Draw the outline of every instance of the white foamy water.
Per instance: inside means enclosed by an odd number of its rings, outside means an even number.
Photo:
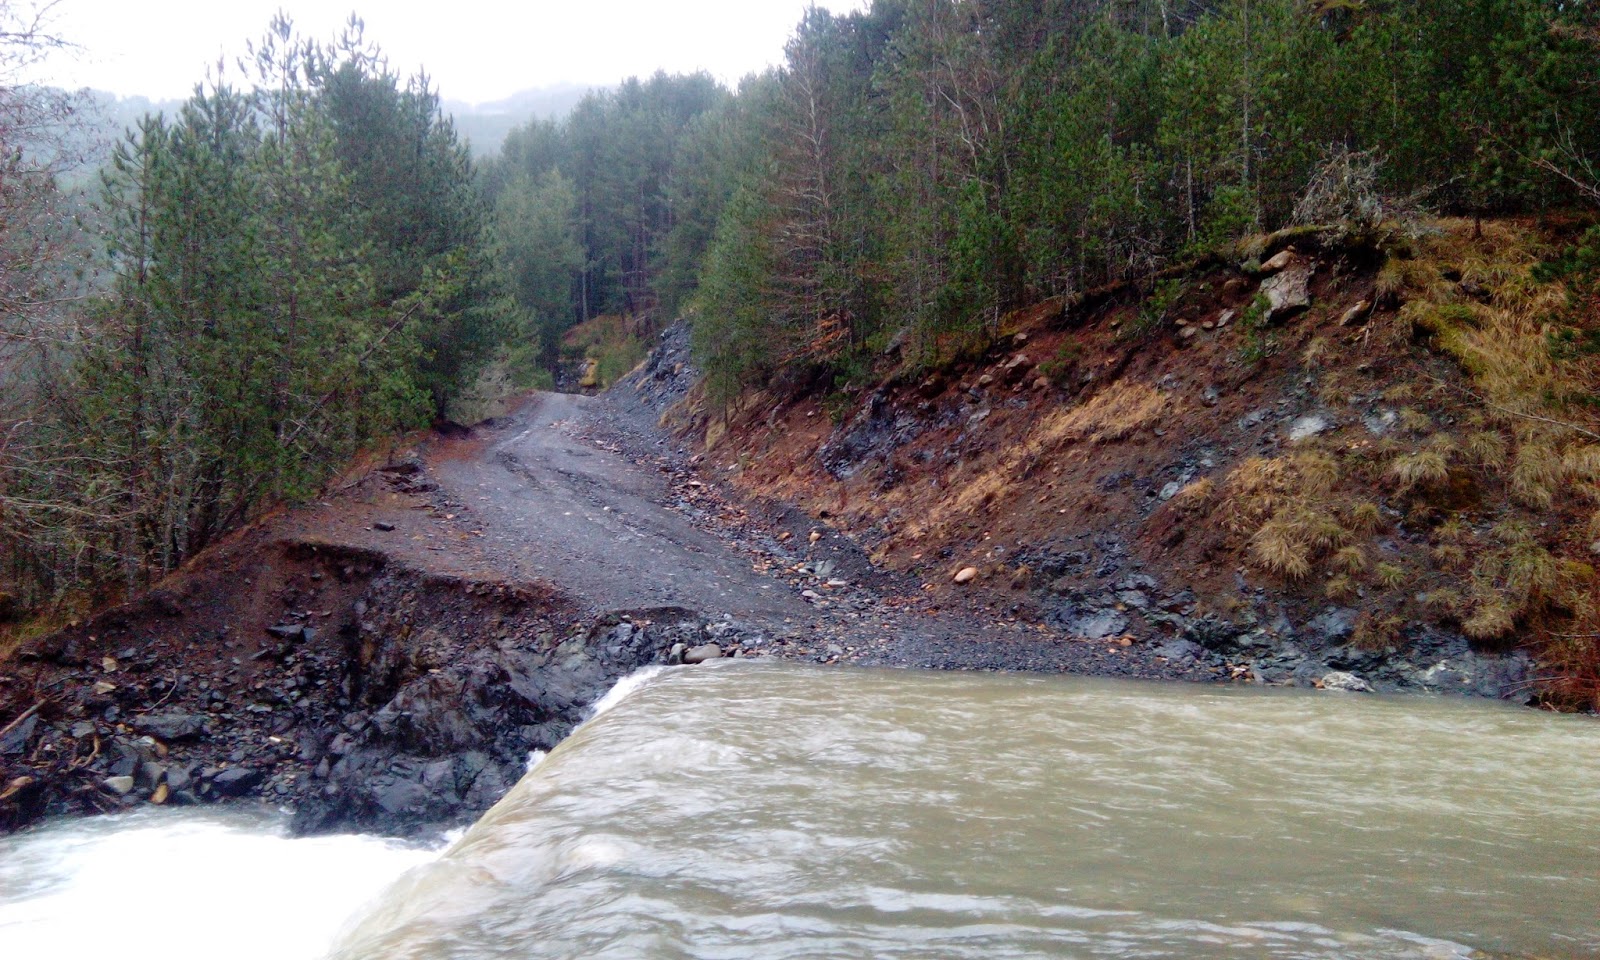
[[[171,960],[176,957],[212,956],[232,960],[294,960],[320,957],[347,918],[408,869],[437,857],[437,851],[371,837],[345,836],[291,839],[284,833],[287,817],[232,811],[203,811],[171,809],[58,823],[0,840],[0,955],[11,960],[102,960]]]

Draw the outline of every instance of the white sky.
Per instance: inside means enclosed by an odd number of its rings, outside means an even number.
[[[376,42],[402,75],[425,65],[443,97],[477,103],[500,99],[516,91],[565,83],[610,84],[630,75],[647,76],[658,68],[680,73],[705,68],[727,83],[782,59],[782,47],[807,3],[803,0],[332,0],[59,0],[51,15],[54,33],[83,48],[77,56],[52,56],[35,79],[69,88],[88,87],[156,99],[186,97],[221,54],[242,55],[245,40],[260,37],[275,10],[286,9],[303,35],[331,38],[353,9],[365,20],[367,40]],[[817,5],[839,12],[863,8],[866,0],[817,0]]]

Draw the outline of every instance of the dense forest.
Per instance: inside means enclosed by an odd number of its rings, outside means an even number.
[[[141,582],[178,564],[268,504],[308,496],[365,443],[428,420],[471,378],[499,341],[503,319],[493,282],[489,219],[468,158],[424,80],[403,84],[353,22],[341,39],[325,44],[303,40],[279,17],[233,71],[199,88],[175,116],[148,116],[115,145],[92,203],[52,190],[59,158],[50,151],[9,146],[36,131],[64,131],[76,104],[49,91],[9,87],[5,243],[6,308],[0,335],[6,392],[0,460],[0,554],[25,604],[95,581]]]
[[[726,399],[782,370],[849,379],[876,349],[896,343],[929,364],[981,345],[1010,307],[1156,271],[1243,237],[1300,222],[1346,220],[1372,227],[1405,208],[1488,216],[1551,210],[1596,199],[1592,158],[1600,154],[1600,34],[1593,4],[1543,0],[1320,0],[877,0],[862,14],[807,13],[787,46],[785,64],[724,94],[702,77],[657,77],[587,101],[568,121],[523,127],[487,171],[486,186],[501,208],[505,248],[518,258],[517,306],[547,334],[600,313],[653,311],[669,319],[688,306],[714,394]]]
[[[707,75],[655,76],[589,95],[565,119],[533,121],[511,134],[498,158],[472,163],[426,78],[399,79],[353,24],[336,42],[304,41],[280,18],[231,75],[212,79],[176,115],[147,117],[117,145],[95,202],[72,205],[52,190],[58,170],[27,145],[73,110],[69,99],[4,87],[0,237],[0,560],[27,605],[93,580],[133,583],[172,567],[270,503],[309,495],[362,445],[441,415],[493,360],[531,384],[560,359],[562,337],[583,321],[621,315],[636,335],[686,315],[715,401],[769,381],[851,383],[891,346],[916,364],[937,365],[985,346],[1010,308],[1203,258],[1247,235],[1312,221],[1371,231],[1417,208],[1481,217],[1583,210],[1600,198],[1600,11],[1579,0],[878,0],[860,14],[806,13],[777,67],[728,91]],[[9,63],[40,48],[16,30]]]

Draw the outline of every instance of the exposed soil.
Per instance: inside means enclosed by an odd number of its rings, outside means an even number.
[[[613,681],[640,666],[734,655],[893,667],[1013,670],[1527,698],[1534,665],[1520,650],[1474,648],[1428,601],[1452,575],[1438,533],[1442,515],[1465,517],[1457,536],[1487,536],[1496,511],[1438,504],[1439,497],[1496,502],[1495,476],[1458,471],[1428,499],[1380,487],[1384,460],[1425,443],[1414,423],[1450,425],[1465,411],[1411,384],[1453,375],[1448,362],[1411,345],[1368,255],[1303,238],[1280,275],[1304,280],[1305,303],[1276,317],[1245,319],[1276,274],[1216,264],[1195,270],[1162,316],[1147,317],[1142,292],[1128,286],[1018,312],[989,352],[929,374],[905,363],[871,388],[750,397],[729,416],[712,416],[698,396],[684,328],[669,329],[646,362],[602,395],[531,394],[505,418],[428,435],[390,462],[343,478],[320,501],[263,519],[133,602],[24,647],[0,675],[0,830],[53,814],[116,810],[139,804],[258,800],[295,809],[298,829],[413,832],[473,819],[521,775],[528,753],[557,744]],[[1289,469],[1274,494],[1293,506],[1295,473],[1310,452],[1339,469],[1324,485],[1322,509],[1359,554],[1337,599],[1331,566],[1301,581],[1264,571],[1249,544],[1263,522],[1240,477]]]
[[[1217,665],[1174,662],[1137,646],[1067,643],[1051,630],[1007,616],[945,616],[906,578],[877,571],[853,540],[791,508],[744,505],[653,423],[662,403],[680,396],[692,371],[679,368],[656,397],[639,385],[658,364],[601,398],[535,393],[507,418],[427,437],[405,456],[336,484],[320,501],[261,520],[129,604],[23,647],[0,677],[0,827],[12,830],[49,814],[111,811],[139,804],[258,800],[293,808],[302,832],[357,828],[406,834],[472,819],[521,775],[528,753],[558,743],[615,679],[643,665],[718,655],[920,667],[1042,670],[1202,679],[1227,676]]]

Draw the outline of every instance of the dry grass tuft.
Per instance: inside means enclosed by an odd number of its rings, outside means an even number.
[[[1431,591],[1426,595],[1425,605],[1430,614],[1437,620],[1459,622],[1467,611],[1467,601],[1459,590],[1447,587]]]
[[[1438,450],[1430,448],[1399,456],[1390,465],[1388,475],[1394,482],[1397,492],[1404,495],[1419,487],[1431,487],[1448,481],[1449,469],[1447,456]]]
[[[1472,640],[1487,641],[1499,639],[1511,633],[1515,628],[1515,620],[1511,608],[1501,597],[1492,596],[1482,600],[1474,606],[1471,613],[1461,624],[1463,633]]]
[[[1398,414],[1398,423],[1401,429],[1413,434],[1424,434],[1433,428],[1433,419],[1426,413],[1411,407],[1407,407],[1400,410]]]
[[[1378,504],[1368,501],[1356,503],[1349,511],[1350,526],[1357,532],[1371,534],[1382,528],[1384,524],[1383,514]]]
[[[1368,562],[1366,552],[1362,547],[1355,545],[1349,545],[1337,550],[1331,559],[1330,564],[1333,568],[1347,574],[1359,574],[1366,570]]]
[[[1391,590],[1398,589],[1406,584],[1408,578],[1405,570],[1396,564],[1386,562],[1378,564],[1374,571],[1375,579],[1380,586]]]
[[[1567,448],[1562,457],[1562,472],[1567,479],[1581,483],[1600,483],[1600,444],[1590,443],[1575,443]]]
[[[1310,450],[1294,455],[1291,464],[1300,481],[1302,492],[1313,495],[1322,495],[1330,491],[1341,479],[1342,471],[1339,463],[1333,456],[1321,451]]]
[[[1351,534],[1330,514],[1299,503],[1282,507],[1252,535],[1249,545],[1259,566],[1289,581],[1303,580],[1311,574],[1314,561],[1346,544]]]
[[[1488,431],[1475,431],[1465,436],[1464,449],[1470,460],[1486,468],[1497,468],[1504,463],[1507,453],[1507,446],[1505,440],[1498,432]]]
[[[1332,352],[1332,345],[1327,338],[1318,336],[1311,339],[1302,352],[1301,361],[1306,367],[1316,369]]]
[[[1346,601],[1356,596],[1358,592],[1356,584],[1352,577],[1343,574],[1339,574],[1328,579],[1324,588],[1324,593],[1328,599],[1336,601]]]
[[[1173,509],[1188,513],[1196,512],[1204,508],[1210,501],[1216,490],[1216,483],[1210,478],[1201,478],[1188,484],[1176,493],[1170,502]]]
[[[1311,557],[1309,545],[1297,536],[1292,524],[1270,521],[1259,529],[1251,539],[1251,548],[1255,558],[1261,566],[1286,580],[1299,581],[1306,579],[1312,572]]]
[[[1512,470],[1510,488],[1513,499],[1523,505],[1534,509],[1545,510],[1551,508],[1563,471],[1563,460],[1553,445],[1542,441],[1523,443],[1518,450]]]
[[[1470,559],[1465,548],[1459,544],[1451,543],[1444,543],[1433,548],[1431,554],[1433,561],[1439,569],[1449,571],[1457,571],[1465,569],[1469,564]]]
[[[1392,615],[1379,615],[1369,612],[1361,615],[1357,620],[1351,635],[1351,644],[1359,649],[1374,651],[1391,649],[1400,642],[1404,622],[1400,617]]]

